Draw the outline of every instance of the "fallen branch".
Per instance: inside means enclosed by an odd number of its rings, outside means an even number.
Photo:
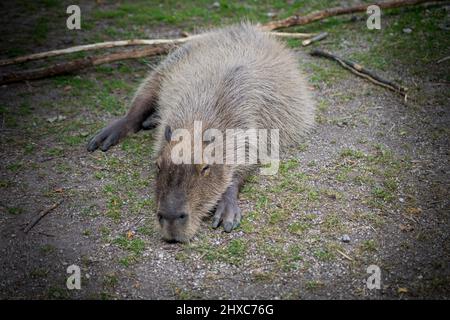
[[[139,58],[153,56],[165,53],[172,47],[168,45],[162,45],[164,46],[152,47],[147,47],[147,48],[103,55],[83,58],[74,60],[69,62],[63,62],[46,67],[22,71],[11,72],[0,76],[0,85],[22,81],[39,79],[51,76],[60,75],[69,73],[90,67],[122,60]]]
[[[171,39],[137,39],[113,41],[82,45],[62,49],[54,50],[32,54],[8,59],[0,60],[0,66],[22,63],[41,59],[79,52],[120,47],[144,45],[158,47],[156,46],[176,45],[204,36],[204,34],[200,34],[198,35],[189,35],[183,38]],[[306,39],[314,36],[316,34],[306,33],[292,33],[270,32],[268,33],[272,35],[283,38]]]
[[[327,32],[323,32],[309,39],[302,41],[302,45],[305,46],[307,46],[311,44],[312,43],[325,39],[328,35],[328,33]]]
[[[331,8],[320,11],[314,12],[304,16],[297,14],[282,20],[272,21],[262,25],[263,29],[269,31],[288,27],[308,24],[320,20],[324,19],[329,17],[366,11],[368,6],[372,5],[376,5],[382,9],[399,8],[397,7],[417,5],[428,2],[437,2],[434,0],[398,0],[394,1],[381,1],[373,3],[361,4],[348,7],[339,7]]]
[[[450,56],[446,56],[446,57],[440,59],[435,63],[438,64],[439,64],[446,61],[450,59]]]
[[[320,50],[316,49],[309,53],[313,56],[324,57],[336,61],[340,64],[345,68],[353,73],[370,81],[378,85],[386,88],[402,95],[406,101],[407,95],[407,91],[408,89],[390,81],[382,78],[371,71],[356,63],[342,58],[330,53]]]
[[[63,201],[63,199],[61,199],[50,207],[41,212],[24,230],[25,233],[27,233],[43,218],[49,213],[58,207]]]
[[[267,32],[271,35],[282,38],[302,39],[308,39],[315,36],[317,34],[313,33],[296,33],[278,32]]]

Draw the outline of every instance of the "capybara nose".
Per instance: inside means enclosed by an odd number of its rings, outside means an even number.
[[[158,219],[161,223],[163,220],[168,221],[182,221],[186,220],[187,216],[187,214],[183,212],[172,211],[170,212],[159,212],[158,215]]]

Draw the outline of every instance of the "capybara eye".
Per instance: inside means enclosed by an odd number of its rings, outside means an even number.
[[[210,166],[208,165],[207,165],[203,167],[201,171],[201,175],[203,176],[207,176],[208,175],[210,170]]]

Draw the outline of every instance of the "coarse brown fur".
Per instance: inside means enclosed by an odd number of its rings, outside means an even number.
[[[155,139],[156,143],[155,153],[159,169],[156,185],[156,197],[162,234],[166,240],[189,241],[197,231],[201,220],[217,205],[228,205],[231,198],[237,197],[238,186],[249,171],[250,165],[206,164],[174,164],[171,159],[171,152],[176,143],[170,140],[171,131],[180,128],[193,132],[194,121],[201,121],[203,130],[214,128],[224,132],[229,128],[252,129],[279,129],[281,147],[299,142],[314,122],[314,104],[307,89],[305,81],[299,70],[298,61],[294,54],[281,43],[256,27],[246,23],[210,32],[189,42],[172,52],[166,59],[143,83],[137,92],[128,115],[109,126],[90,142],[88,149],[93,150],[99,147],[103,150],[116,143],[130,131],[137,131],[142,127],[156,127]]]

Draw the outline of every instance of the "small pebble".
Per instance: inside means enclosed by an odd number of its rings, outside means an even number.
[[[349,243],[350,241],[350,237],[347,235],[343,235],[340,240],[345,243]]]
[[[212,6],[215,8],[219,8],[220,7],[220,3],[216,1],[217,2],[214,2]]]
[[[408,34],[412,32],[412,29],[410,28],[404,28],[403,31],[404,33],[408,33]]]

